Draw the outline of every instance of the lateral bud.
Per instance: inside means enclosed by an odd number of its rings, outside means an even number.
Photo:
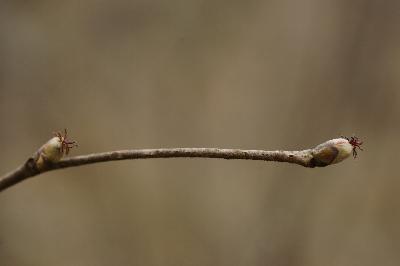
[[[45,169],[46,165],[56,163],[60,161],[64,154],[68,154],[70,149],[77,146],[76,141],[71,141],[67,139],[67,132],[65,128],[63,136],[60,132],[54,133],[55,136],[45,143],[37,152],[34,157],[35,165],[38,170]]]

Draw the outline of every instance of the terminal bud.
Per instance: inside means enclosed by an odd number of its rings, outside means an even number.
[[[314,166],[319,166],[321,167],[329,165],[338,163],[349,157],[351,154],[355,159],[357,156],[357,148],[361,150],[361,146],[363,142],[362,142],[355,136],[350,138],[344,137],[339,138],[330,140],[323,143],[317,146],[312,150],[312,154],[313,158],[311,160],[311,164]]]

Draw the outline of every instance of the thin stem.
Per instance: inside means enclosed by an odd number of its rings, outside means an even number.
[[[348,139],[342,138],[327,141],[313,148],[299,151],[283,151],[279,150],[275,151],[255,150],[228,149],[210,148],[178,148],[156,149],[124,150],[90,154],[61,159],[63,152],[60,148],[60,141],[56,138],[52,138],[45,144],[30,158],[22,165],[13,171],[1,177],[0,178],[0,192],[28,178],[53,170],[90,164],[109,161],[160,158],[209,158],[232,159],[255,160],[283,162],[292,163],[311,168],[316,167],[322,167],[340,162],[350,156],[355,147],[350,143]]]
[[[311,150],[295,151],[275,151],[253,150],[227,149],[209,148],[172,148],[168,149],[152,149],[130,150],[123,150],[77,156],[63,159],[56,163],[50,163],[40,170],[35,167],[35,163],[33,158],[29,158],[27,162],[16,169],[0,178],[0,192],[26,179],[48,171],[64,168],[72,167],[102,162],[122,160],[144,159],[157,158],[210,158],[233,159],[256,160],[284,162],[293,163],[307,167],[313,167]]]

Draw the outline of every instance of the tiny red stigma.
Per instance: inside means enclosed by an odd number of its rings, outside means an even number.
[[[67,156],[68,154],[70,149],[78,146],[76,141],[70,140],[68,140],[67,135],[67,129],[64,129],[64,134],[63,136],[61,132],[53,132],[54,136],[58,137],[60,142],[61,142],[61,152],[66,154]]]
[[[353,147],[353,149],[352,154],[353,152],[353,157],[356,158],[358,154],[357,152],[357,148],[362,151],[364,150],[361,147],[361,145],[364,143],[358,137],[354,136],[353,136],[349,138],[348,137],[344,137],[345,139],[349,141],[349,142]]]

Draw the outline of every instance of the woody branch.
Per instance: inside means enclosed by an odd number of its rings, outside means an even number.
[[[52,170],[79,166],[103,162],[123,160],[148,159],[155,158],[216,158],[232,160],[236,159],[269,161],[293,163],[306,167],[321,167],[340,162],[348,157],[355,152],[354,142],[359,146],[363,143],[355,139],[340,138],[327,141],[319,145],[314,148],[297,151],[283,151],[279,150],[275,151],[207,148],[182,148],[152,149],[122,150],[84,155],[61,159],[67,149],[62,145],[71,145],[71,141],[67,141],[66,132],[64,136],[58,135],[50,140],[45,144],[30,158],[23,164],[13,171],[0,177],[0,192],[24,180]]]

